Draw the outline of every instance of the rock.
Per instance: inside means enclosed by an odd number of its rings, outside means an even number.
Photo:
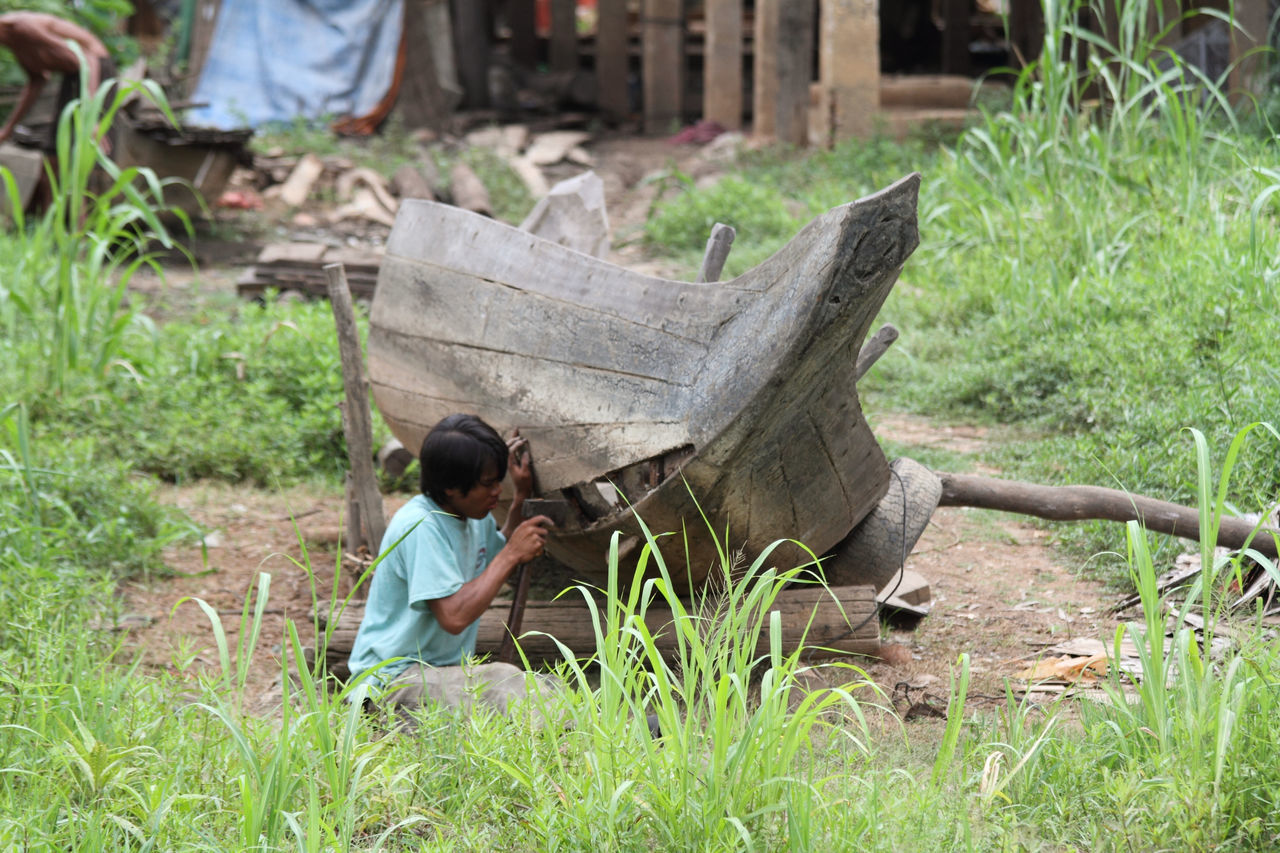
[[[580,252],[604,259],[610,252],[609,226],[605,203],[603,181],[593,172],[589,171],[555,185],[547,196],[540,201],[521,224],[521,229]]]

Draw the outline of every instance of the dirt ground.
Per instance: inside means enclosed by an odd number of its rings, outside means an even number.
[[[279,492],[206,483],[165,490],[164,498],[211,531],[202,550],[198,542],[173,548],[166,557],[173,576],[135,580],[122,588],[120,625],[143,651],[145,664],[191,675],[219,660],[208,618],[190,598],[200,598],[215,608],[234,644],[242,609],[261,572],[271,576],[261,638],[248,681],[247,707],[266,713],[281,700],[282,670],[280,663],[285,619],[296,622],[304,644],[312,644],[311,612],[314,594],[326,602],[336,577],[341,596],[351,588],[353,572],[338,572],[341,495],[297,488]],[[894,620],[886,625],[884,658],[856,660],[889,694],[905,683],[912,699],[945,708],[948,677],[961,652],[970,654],[975,701],[1003,701],[1005,683],[1052,643],[1075,637],[1112,638],[1117,620],[1106,612],[1116,595],[1083,578],[1056,557],[1043,530],[1011,516],[977,510],[939,508],[906,564],[929,581],[933,597],[931,613],[914,624]],[[664,140],[619,139],[597,141],[588,147],[603,178],[614,237],[613,262],[657,274],[673,274],[668,264],[649,258],[636,237],[657,191],[656,173],[675,166],[698,181],[713,181],[725,165],[698,148],[673,146]],[[902,447],[936,447],[976,456],[991,439],[983,430],[913,417],[867,413],[878,435]],[[179,272],[169,277],[170,296],[199,288],[233,288],[240,268],[234,263],[214,263],[193,276]],[[299,239],[283,216],[264,231],[276,239]],[[548,170],[552,183],[581,169],[566,165]],[[388,496],[388,516],[408,497]],[[150,289],[158,283],[139,278],[139,288]]]

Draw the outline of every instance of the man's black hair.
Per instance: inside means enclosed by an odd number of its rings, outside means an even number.
[[[456,489],[464,493],[471,490],[482,479],[486,468],[493,467],[500,481],[506,475],[508,459],[508,449],[506,443],[492,427],[474,415],[454,414],[443,419],[428,433],[423,442],[419,458],[421,491],[438,504],[446,501],[446,489]]]

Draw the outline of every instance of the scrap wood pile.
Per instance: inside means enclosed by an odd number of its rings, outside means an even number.
[[[520,179],[532,197],[541,201],[554,194],[545,170],[562,163],[588,168],[594,161],[583,147],[591,135],[581,131],[559,130],[535,134],[525,125],[492,126],[473,131],[464,138],[436,140],[432,134],[420,135],[421,157],[400,166],[389,180],[372,168],[360,167],[347,157],[309,153],[292,157],[279,148],[253,158],[253,168],[236,174],[233,187],[217,200],[222,208],[261,209],[288,216],[289,225],[311,237],[265,246],[255,265],[245,272],[238,285],[240,295],[258,299],[268,288],[316,297],[325,293],[324,264],[346,262],[355,297],[370,299],[376,278],[381,245],[404,199],[423,199],[452,205],[487,216],[493,215],[490,193],[478,173],[459,157],[445,174],[438,164],[449,155],[470,148],[485,148],[504,162]],[[598,233],[590,246],[573,246],[595,255],[607,252],[607,219],[604,224],[603,247]],[[332,250],[343,246],[362,253],[360,257],[336,257]],[[597,205],[603,217],[602,192]]]

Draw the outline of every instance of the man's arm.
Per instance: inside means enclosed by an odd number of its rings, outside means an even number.
[[[21,93],[17,104],[0,130],[0,142],[6,141],[11,135],[19,122],[26,114],[34,104],[43,88],[47,78],[41,76],[30,76]]]
[[[522,523],[514,531],[507,544],[478,576],[463,585],[458,591],[447,597],[429,601],[428,606],[441,627],[452,634],[459,634],[478,619],[489,606],[507,578],[518,566],[542,554],[547,534],[545,526],[549,521],[544,515]]]

